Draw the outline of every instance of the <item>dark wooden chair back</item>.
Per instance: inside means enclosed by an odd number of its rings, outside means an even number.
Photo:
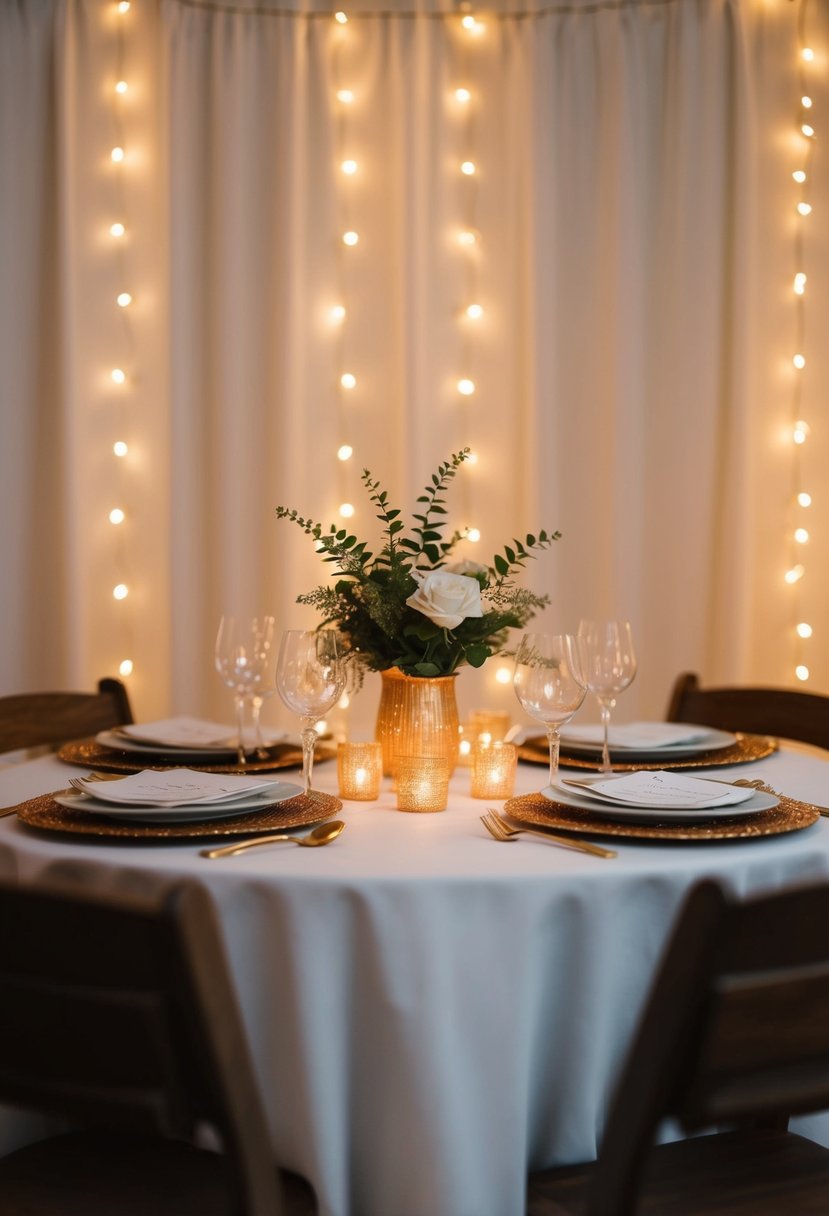
[[[54,746],[93,735],[102,730],[134,722],[126,687],[113,677],[99,680],[96,693],[61,692],[38,692],[0,697],[0,753],[41,746]]]
[[[672,935],[616,1090],[593,1180],[590,1216],[627,1216],[637,1210],[635,1200],[646,1159],[661,1119],[675,1118],[687,1134],[725,1124],[785,1129],[790,1115],[813,1112],[829,1106],[829,885],[796,889],[740,903],[731,901],[716,883],[705,881],[691,892]]]
[[[667,721],[696,723],[730,731],[775,736],[809,743],[829,749],[829,697],[794,690],[758,687],[727,687],[701,688],[697,674],[687,673],[678,678],[673,689],[667,713]]]
[[[282,1212],[279,1177],[236,1003],[231,988],[214,913],[205,890],[195,883],[182,883],[155,901],[93,897],[56,889],[27,889],[0,883],[0,1097],[1,1101],[68,1119],[71,1124],[129,1136],[191,1139],[202,1124],[213,1126],[222,1141],[236,1213],[276,1216]]]

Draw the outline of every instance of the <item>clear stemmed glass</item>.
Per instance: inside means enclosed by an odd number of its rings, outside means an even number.
[[[305,794],[310,793],[314,751],[317,736],[315,725],[322,716],[334,706],[344,690],[345,680],[342,645],[339,635],[335,630],[322,630],[310,631],[290,630],[283,633],[277,664],[277,689],[285,705],[299,715],[302,723],[303,785]]]
[[[240,766],[246,765],[244,738],[245,704],[249,702],[254,706],[254,726],[258,743],[261,739],[258,730],[258,709],[261,705],[261,699],[269,694],[269,686],[273,681],[273,649],[274,617],[269,615],[252,618],[244,618],[225,615],[221,618],[215,644],[215,666],[225,684],[233,691],[236,710],[237,742],[237,759]]]
[[[549,784],[553,785],[558,771],[559,739],[560,727],[571,719],[583,702],[587,692],[579,668],[573,635],[556,635],[544,633],[529,633],[524,636],[516,654],[513,681],[515,693],[524,710],[533,718],[545,725],[549,748]]]
[[[611,713],[616,703],[616,697],[630,685],[636,673],[636,660],[630,623],[624,620],[610,620],[602,621],[582,620],[579,625],[578,636],[579,658],[587,688],[598,700],[603,728],[602,773],[611,771],[609,748],[609,728]]]

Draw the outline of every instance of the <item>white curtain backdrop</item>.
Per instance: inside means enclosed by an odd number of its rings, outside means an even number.
[[[130,695],[141,718],[176,712],[231,717],[211,657],[220,613],[274,611],[282,628],[315,623],[294,598],[329,577],[307,537],[273,513],[281,503],[328,525],[346,500],[356,506],[350,529],[373,540],[375,522],[358,475],[368,467],[407,515],[438,462],[467,444],[479,457],[451,487],[452,525],[481,529],[464,554],[486,562],[515,535],[559,527],[564,538],[527,568],[526,584],[553,597],[540,626],[574,630],[581,615],[630,616],[640,649],[640,675],[619,706],[619,717],[662,716],[674,675],[694,668],[707,680],[795,684],[795,663],[808,663],[811,689],[829,693],[826,466],[827,284],[827,168],[817,145],[806,188],[791,181],[807,146],[798,129],[803,26],[816,53],[807,70],[816,129],[827,104],[827,8],[784,0],[658,0],[487,5],[472,32],[449,5],[356,2],[341,25],[330,9],[263,1],[134,0],[125,14],[110,0],[9,0],[0,7],[0,490],[2,494],[0,691],[89,686],[131,657]],[[458,681],[461,707],[517,707],[494,661]],[[373,677],[337,725],[360,737],[370,733],[378,690]],[[789,434],[794,417],[810,420],[810,441],[796,452]],[[808,292],[798,304],[791,284],[796,269],[808,270]],[[805,222],[794,209],[806,190],[814,210]],[[798,560],[806,573],[793,587],[782,576]],[[273,699],[265,711],[270,722],[291,722]],[[792,505],[798,488],[812,490],[811,508]],[[792,549],[797,524],[809,527],[809,543]],[[794,624],[811,621],[813,638],[797,641]],[[809,360],[797,374],[791,354],[803,348]],[[475,382],[471,397],[457,392],[460,377]],[[474,301],[485,310],[476,321],[463,312]]]

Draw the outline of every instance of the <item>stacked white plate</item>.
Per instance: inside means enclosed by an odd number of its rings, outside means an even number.
[[[546,787],[542,792],[546,798],[559,804],[593,812],[606,819],[631,820],[637,822],[683,823],[748,815],[778,806],[777,797],[743,787],[737,787],[727,782],[664,771],[642,771],[620,775],[595,774],[574,776],[560,774],[554,785]]]

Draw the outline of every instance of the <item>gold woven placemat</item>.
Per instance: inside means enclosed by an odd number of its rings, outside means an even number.
[[[820,815],[818,808],[781,797],[777,807],[738,818],[709,820],[688,824],[637,823],[605,820],[597,812],[582,810],[551,801],[537,793],[515,797],[505,802],[504,813],[517,821],[552,829],[593,835],[694,842],[763,837],[799,830],[816,822]]]
[[[640,771],[653,771],[721,767],[753,762],[767,757],[777,750],[779,742],[773,737],[737,733],[736,741],[732,746],[680,757],[666,764],[666,758],[651,761],[627,762],[612,761],[612,772]],[[537,744],[528,742],[518,748],[519,759],[538,764],[549,764],[549,754],[545,738]],[[559,766],[600,772],[600,756],[591,757],[577,756],[560,752]]]
[[[198,771],[222,773],[258,773],[302,766],[302,754],[300,749],[291,745],[276,745],[265,760],[251,760],[242,768],[236,762],[227,764],[200,763],[197,753],[186,753],[187,757],[172,757],[168,754],[148,752],[142,754],[110,748],[91,739],[64,744],[57,753],[58,758],[68,763],[107,771],[129,773],[153,769],[168,769],[174,767],[185,767]],[[314,765],[336,757],[336,748],[317,743],[314,754]]]
[[[313,790],[308,794],[299,794],[292,798],[232,819],[162,824],[156,821],[151,824],[118,821],[61,806],[48,794],[25,801],[14,808],[19,820],[28,826],[36,829],[110,838],[116,837],[145,840],[179,838],[235,836],[305,826],[329,819],[342,809],[342,801],[331,795]]]

